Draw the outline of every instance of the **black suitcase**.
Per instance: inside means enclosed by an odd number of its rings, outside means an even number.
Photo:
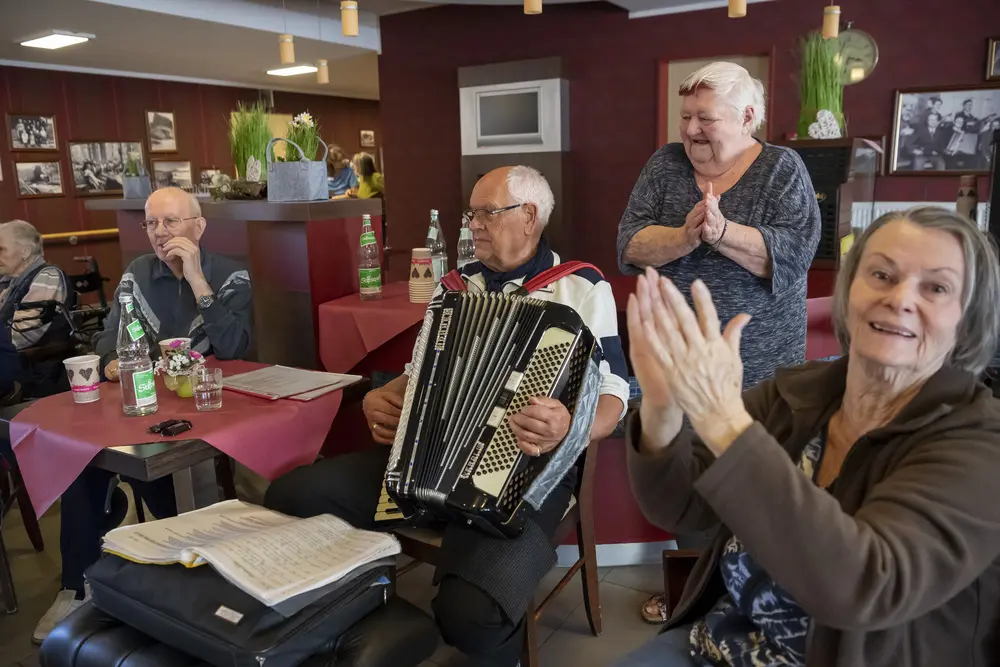
[[[86,572],[95,607],[160,642],[218,667],[294,667],[315,654],[331,650],[341,635],[363,618],[386,602],[392,587],[394,559],[384,559],[353,573],[306,603],[304,607],[286,617],[231,584],[208,565],[190,569],[180,565],[145,565],[107,554]]]

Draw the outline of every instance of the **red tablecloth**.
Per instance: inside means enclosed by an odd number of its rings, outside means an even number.
[[[362,301],[357,293],[321,304],[318,310],[318,324],[320,357],[325,369],[330,372],[345,373],[351,370],[369,354],[422,320],[427,304],[414,304],[409,301],[407,280],[384,284],[381,300]]]
[[[308,402],[285,400],[272,401],[227,390],[223,394],[223,407],[217,411],[197,412],[192,398],[182,399],[166,389],[157,377],[158,412],[144,417],[127,417],[122,413],[120,386],[116,383],[101,383],[101,400],[90,404],[76,405],[70,391],[38,400],[16,416],[10,424],[11,441],[32,504],[39,515],[45,512],[103,448],[172,440],[201,439],[267,479],[272,479],[298,466],[313,462],[320,450],[341,403],[342,391],[336,391]],[[148,433],[148,427],[171,418],[184,418],[193,422],[190,430],[173,438],[164,438]],[[256,363],[232,361],[210,363],[223,369],[224,375],[232,375],[264,366]]]

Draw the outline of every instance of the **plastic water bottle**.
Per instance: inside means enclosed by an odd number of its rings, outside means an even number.
[[[430,223],[427,234],[426,241],[426,245],[431,251],[433,272],[435,282],[440,282],[441,278],[448,272],[448,264],[446,246],[445,241],[438,217],[438,212],[435,208],[430,210]]]
[[[475,246],[472,231],[464,217],[457,246],[457,268],[460,269],[467,264],[477,261],[475,255]]]
[[[360,294],[361,300],[376,300],[381,298],[382,286],[380,261],[376,238],[372,227],[370,215],[363,214],[363,224],[358,255],[358,263]]]
[[[149,353],[149,346],[141,323],[134,309],[132,296],[124,293],[119,296],[120,310],[121,314],[117,341],[118,369],[123,405],[123,412],[128,416],[141,416],[156,413],[158,406],[153,368]]]

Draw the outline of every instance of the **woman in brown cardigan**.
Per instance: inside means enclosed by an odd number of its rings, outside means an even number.
[[[994,354],[1000,323],[1000,269],[989,239],[968,220],[938,208],[925,207],[878,218],[859,239],[840,268],[834,299],[835,328],[847,355],[838,360],[789,368],[741,395],[740,331],[750,318],[740,314],[722,330],[706,287],[694,283],[694,312],[671,283],[649,270],[627,306],[632,362],[643,391],[641,409],[628,420],[628,461],[633,490],[649,520],[677,533],[718,529],[715,545],[701,557],[663,634],[621,661],[619,665],[660,667],[802,665],[810,667],[945,667],[997,665],[1000,619],[1000,405],[977,379]]]

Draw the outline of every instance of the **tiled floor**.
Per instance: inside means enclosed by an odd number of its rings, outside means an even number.
[[[657,630],[642,621],[638,611],[644,599],[661,585],[662,574],[656,565],[600,569],[600,592],[604,630],[600,638],[591,635],[583,602],[579,574],[552,602],[541,620],[539,638],[542,643],[539,652],[541,667],[602,667],[653,636]],[[59,522],[57,507],[49,511],[41,520],[46,549],[41,554],[34,552],[21,525],[19,512],[14,507],[4,522],[4,532],[19,601],[19,612],[11,615],[0,614],[0,667],[38,667],[37,650],[29,641],[35,624],[51,603],[58,589],[60,568],[58,545]],[[398,594],[427,611],[435,590],[431,584],[432,568],[422,564],[403,576],[398,583]],[[464,667],[467,661],[453,649],[441,644],[437,651],[423,667]],[[549,574],[540,590],[549,591],[566,571],[558,568]]]

